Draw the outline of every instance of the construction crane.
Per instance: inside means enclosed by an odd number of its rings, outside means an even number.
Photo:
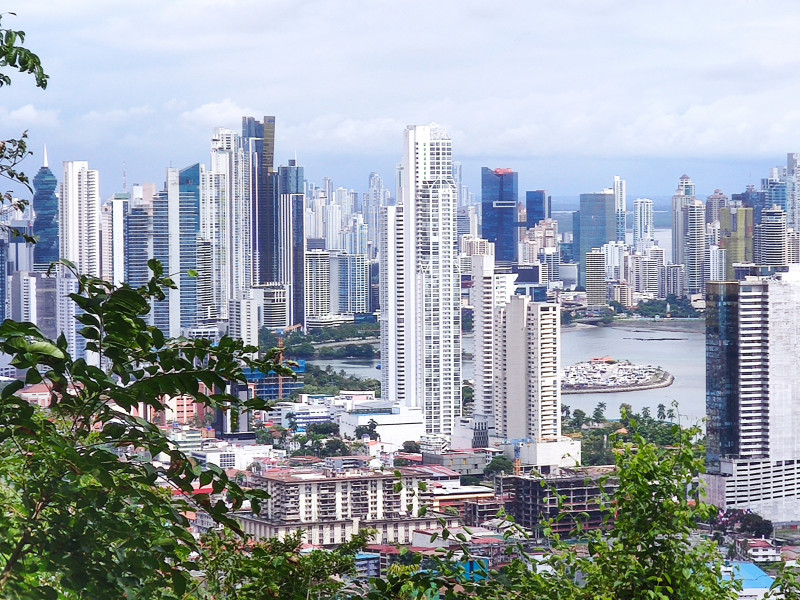
[[[517,476],[521,475],[521,444],[520,440],[514,440],[514,474]]]

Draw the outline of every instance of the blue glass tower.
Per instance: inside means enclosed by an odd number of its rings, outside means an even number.
[[[518,174],[510,169],[493,169],[482,167],[482,237],[495,244],[495,256],[497,262],[509,264],[515,261],[517,253],[518,187]]]
[[[739,390],[738,381],[740,373],[739,356],[739,311],[740,289],[738,283],[728,282],[708,282],[706,293],[706,355],[707,373],[706,377],[707,447],[707,464],[710,472],[719,471],[721,456],[739,455]]]
[[[197,320],[198,296],[198,278],[190,275],[190,271],[197,270],[197,241],[200,234],[200,187],[201,165],[197,163],[179,171],[178,177],[179,183],[179,201],[180,279],[179,283],[180,295],[181,327],[190,327],[195,325]]]
[[[545,190],[537,190],[533,191],[526,191],[526,226],[528,229],[533,228],[538,223],[546,219],[551,218],[551,198]]]
[[[253,239],[253,250],[256,255],[254,279],[261,283],[278,281],[278,227],[279,199],[277,183],[277,174],[274,169],[275,116],[264,116],[263,121],[259,121],[251,117],[242,117],[242,141],[247,149],[256,154],[251,174],[256,180],[256,193],[253,199],[252,223]]]
[[[34,264],[46,266],[59,260],[59,235],[58,212],[58,199],[56,195],[57,179],[47,164],[46,153],[44,164],[33,178],[33,186],[34,190],[32,205],[35,215],[33,226],[33,233],[39,240],[34,247]]]
[[[280,166],[277,175],[278,190],[282,205],[286,210],[280,211],[280,219],[288,218],[291,222],[291,232],[290,239],[282,239],[285,233],[278,237],[278,243],[283,254],[291,254],[291,272],[284,275],[288,277],[291,287],[292,324],[305,324],[304,318],[305,266],[304,203],[304,168],[297,165],[296,160],[290,160],[288,166]],[[287,228],[279,226],[279,230],[284,233]],[[286,265],[290,261],[281,261]]]
[[[599,248],[610,241],[616,240],[616,220],[615,199],[612,189],[597,193],[580,194],[580,209],[577,214],[573,216],[573,223],[577,219],[578,226],[574,232],[574,249],[578,252],[579,266],[579,286],[585,287],[586,277],[586,254],[594,248]]]

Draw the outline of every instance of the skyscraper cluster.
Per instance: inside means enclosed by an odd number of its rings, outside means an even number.
[[[381,209],[395,201],[378,173],[370,173],[365,193],[334,186],[328,177],[320,187],[306,180],[303,168],[295,157],[282,166],[275,163],[275,117],[242,117],[242,132],[220,127],[211,132],[209,162],[166,170],[164,184],[134,183],[102,202],[99,173],[85,161],[64,161],[60,172],[54,173],[47,160],[33,179],[34,193],[30,211],[7,220],[8,225],[40,238],[35,246],[5,239],[0,246],[7,272],[0,279],[9,315],[39,323],[53,337],[64,331],[77,357],[82,355],[69,302],[61,302],[61,296],[75,290],[76,282],[66,268],[50,269],[50,264],[64,258],[74,264],[78,272],[103,278],[116,284],[144,285],[150,276],[149,260],[158,259],[177,287],[155,304],[148,318],[168,335],[217,338],[224,332],[256,345],[261,327],[277,330],[320,326],[353,321],[355,315],[375,312],[378,302],[376,268]],[[453,198],[470,193],[458,183]]]

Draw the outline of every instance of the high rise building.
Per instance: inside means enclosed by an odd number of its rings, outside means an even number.
[[[99,175],[97,171],[89,169],[87,161],[66,161],[63,164],[64,172],[59,200],[59,233],[60,257],[68,260],[75,264],[81,273],[97,277],[100,275],[100,206]]]
[[[474,342],[475,346],[474,361],[474,405],[473,414],[486,418],[490,430],[494,427],[494,395],[495,377],[494,356],[496,344],[495,335],[495,313],[496,309],[507,304],[514,292],[514,281],[518,275],[510,273],[496,273],[494,258],[490,253],[474,254],[470,257],[473,286],[470,290],[471,304],[473,308]]]
[[[627,202],[626,181],[622,179],[618,176],[614,176],[613,187],[615,210],[615,221],[616,241],[625,242],[627,223],[626,219],[627,215]]]
[[[182,328],[194,327],[198,318],[198,279],[191,273],[197,270],[198,258],[199,207],[195,196],[188,192],[180,192],[179,169],[169,168],[166,175],[165,188],[160,192],[154,194],[140,186],[134,186],[124,222],[125,274],[127,282],[134,287],[145,285],[152,274],[148,266],[148,261],[153,258],[161,261],[165,273],[172,277],[178,288],[166,290],[166,299],[155,302],[149,317],[155,325],[171,337],[181,336]]]
[[[586,294],[588,306],[602,306],[607,304],[606,263],[606,258],[604,253],[598,248],[594,248],[585,255],[586,265]]]
[[[726,251],[726,263],[724,280],[731,281],[735,279],[733,265],[739,263],[752,263],[754,259],[754,220],[754,209],[737,206],[727,206],[721,208],[719,213],[720,229],[720,235],[719,246]]]
[[[773,205],[773,207],[761,211],[761,223],[755,227],[754,238],[754,257],[756,264],[760,266],[780,267],[788,265],[787,230],[786,214],[780,207]]]
[[[230,300],[228,312],[229,316],[228,333],[233,338],[242,340],[246,345],[258,347],[259,343],[259,333],[264,321],[264,289],[252,288],[245,291],[238,292],[236,297]]]
[[[541,221],[551,218],[551,198],[545,190],[536,190],[532,191],[526,191],[526,200],[525,204],[526,212],[526,226],[529,230],[534,227]]]
[[[495,341],[494,400],[495,425],[497,436],[507,439],[559,440],[561,432],[560,339],[560,306],[556,304],[535,303],[527,296],[511,296],[508,303],[496,311]]]
[[[673,295],[679,298],[685,297],[687,293],[686,273],[685,266],[681,264],[667,264],[665,270],[665,296]]]
[[[461,340],[460,277],[458,264],[456,226],[456,187],[452,174],[452,143],[446,133],[435,125],[406,127],[404,157],[399,175],[398,206],[383,208],[382,219],[385,226],[381,242],[381,320],[382,396],[391,401],[423,409],[427,434],[450,436],[461,409]]]
[[[800,438],[796,435],[800,422],[800,383],[795,376],[797,356],[800,352],[800,271],[791,265],[788,272],[768,277],[747,277],[743,281],[710,283],[707,290],[706,337],[707,463],[709,501],[723,508],[749,509],[777,524],[800,521]]]
[[[305,311],[305,259],[306,243],[304,229],[304,211],[305,201],[304,168],[298,165],[296,159],[288,160],[288,165],[279,167],[277,177],[279,198],[277,247],[278,265],[277,282],[291,284],[291,319],[293,324],[304,325]]]
[[[215,262],[214,275],[219,284],[218,300],[222,318],[227,316],[228,300],[234,298],[237,292],[247,289],[253,285],[253,266],[252,223],[253,197],[256,192],[256,182],[253,178],[252,164],[253,154],[246,149],[239,134],[229,129],[214,128],[211,146],[210,214],[203,216],[216,221],[215,232],[203,234],[212,243],[212,258]],[[184,183],[185,189],[199,187],[201,183],[198,164],[187,169],[197,171],[195,184]]]
[[[37,295],[36,288],[37,278],[35,273],[23,271],[16,271],[8,278],[9,294],[10,318],[15,321],[36,323],[37,317]]]
[[[255,192],[252,198],[252,232],[251,237],[254,256],[253,262],[254,282],[264,283],[276,280],[276,265],[274,251],[277,232],[276,225],[277,205],[278,199],[277,190],[274,186],[275,120],[275,116],[264,116],[263,121],[259,121],[252,117],[242,117],[242,136],[243,144],[250,156],[251,177],[255,183]]]
[[[50,264],[59,260],[59,221],[58,216],[59,202],[56,192],[58,185],[57,179],[48,165],[47,152],[45,147],[43,164],[32,180],[34,191],[32,202],[32,206],[35,216],[33,227],[33,235],[39,239],[34,248],[34,262],[36,270],[46,270]]]
[[[787,232],[787,259],[789,264],[800,264],[800,232],[790,229]]]
[[[516,260],[517,229],[518,213],[518,174],[510,169],[493,169],[482,167],[482,193],[481,214],[482,218],[481,237],[495,244],[495,256],[498,263],[509,265]]]
[[[305,274],[306,278],[305,285],[307,295],[305,305],[305,321],[322,317],[328,317],[331,313],[331,303],[330,252],[321,250],[312,250],[305,253]]]
[[[577,222],[578,228],[573,228],[575,235],[575,246],[578,252],[579,262],[579,285],[583,287],[586,283],[586,254],[594,248],[599,248],[608,242],[616,240],[616,219],[614,190],[606,189],[599,193],[580,194],[580,209],[572,219]]]
[[[127,213],[130,196],[128,192],[114,194],[101,208],[100,252],[101,278],[118,286],[125,282],[125,256],[124,233],[124,220]]]
[[[330,256],[330,292],[331,296],[330,307],[332,314],[352,314],[369,312],[369,265],[365,254],[350,254],[343,252],[333,252]]]
[[[154,304],[153,309],[155,324],[172,338],[181,335],[181,329],[195,326],[197,319],[197,278],[192,275],[197,267],[197,242],[199,231],[199,202],[193,193],[180,191],[180,173],[178,169],[168,168],[164,190],[154,196],[152,202],[152,257],[162,262],[165,272],[174,279],[178,289],[166,290],[167,298]]]
[[[688,205],[696,200],[695,193],[695,186],[690,177],[684,174],[680,177],[678,187],[675,194],[672,198],[672,264],[685,264],[684,252],[686,248],[684,216],[684,208]]]
[[[636,251],[642,253],[652,246],[654,242],[654,228],[653,201],[646,198],[639,198],[634,201],[634,219],[633,244]]]
[[[380,221],[380,211],[381,207],[389,203],[390,193],[386,188],[382,178],[377,172],[371,172],[369,176],[368,185],[368,191],[364,196],[362,202],[362,213],[368,229],[368,239],[373,245],[373,249],[378,247],[380,231],[379,227]]]
[[[686,269],[687,285],[689,294],[704,293],[704,266],[706,247],[705,208],[702,202],[695,198],[684,205],[682,209],[682,238],[684,246],[682,255]]]
[[[720,220],[720,213],[721,209],[728,206],[728,196],[723,193],[721,189],[716,189],[713,194],[707,196],[706,203],[706,223],[710,224]]]
[[[717,245],[709,245],[706,250],[706,255],[704,268],[705,272],[704,278],[706,283],[726,280],[726,265],[728,261],[726,256],[727,252],[724,248],[721,248]]]

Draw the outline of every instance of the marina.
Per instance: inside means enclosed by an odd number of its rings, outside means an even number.
[[[619,361],[607,356],[600,358],[594,358],[587,362],[581,362],[566,368],[562,376],[562,394],[602,393],[607,392],[621,392],[643,390],[670,386],[674,381],[674,377],[660,367],[634,364],[627,360]]]

